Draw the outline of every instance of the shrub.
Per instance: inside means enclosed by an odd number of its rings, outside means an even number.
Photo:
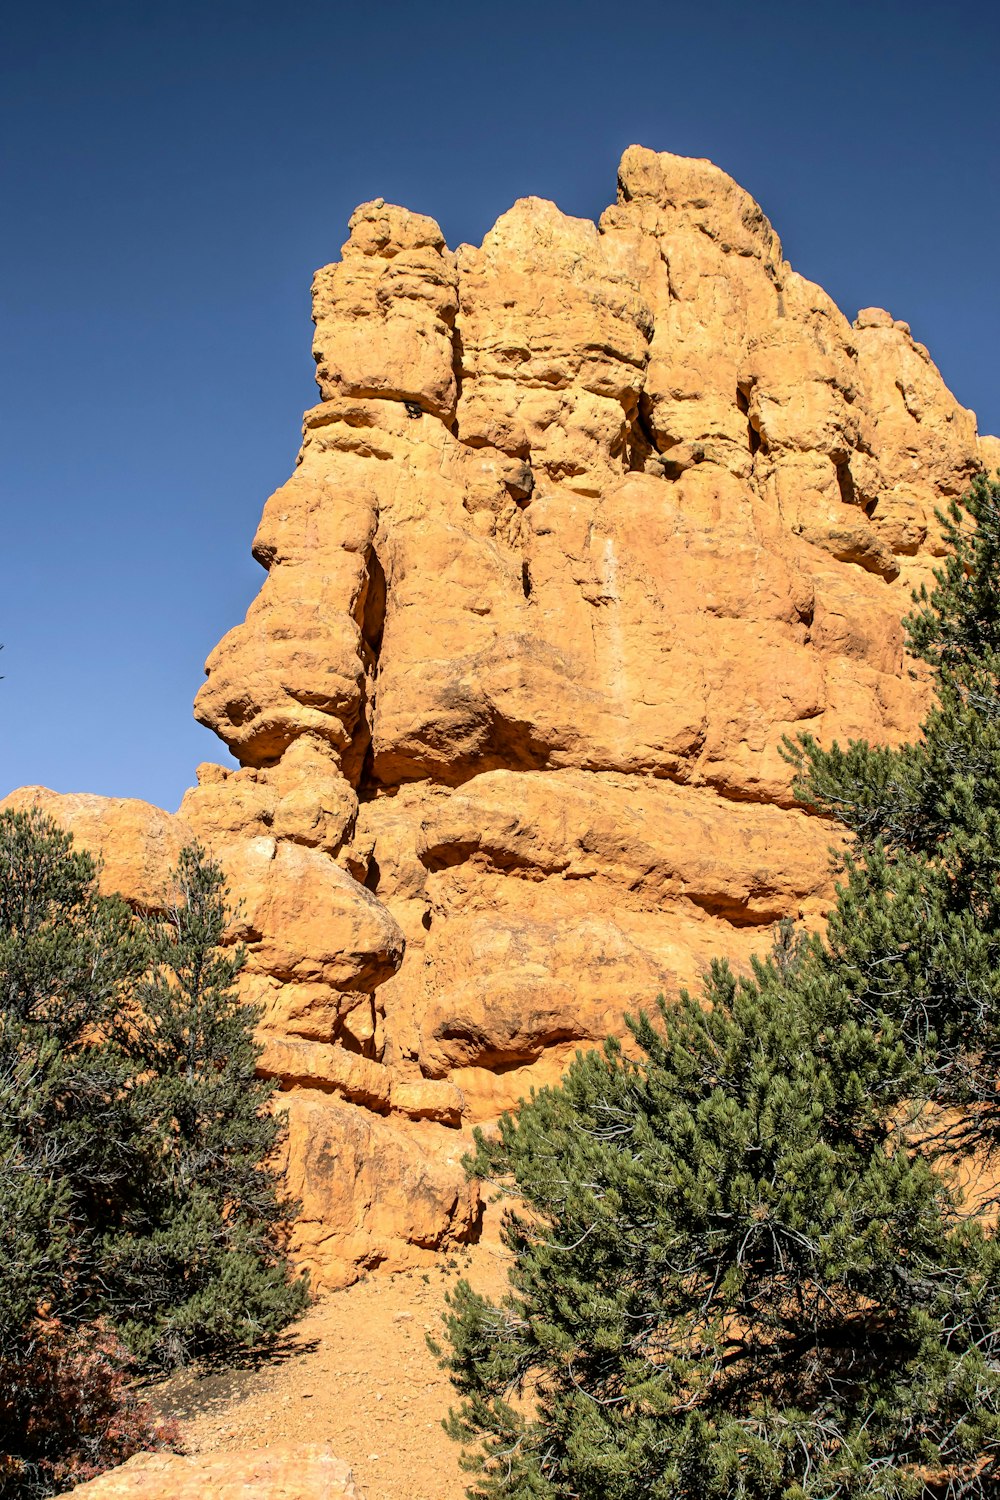
[[[0,1457],[0,1495],[27,1500],[57,1493],[89,1480],[146,1448],[180,1448],[177,1424],[156,1421],[150,1406],[137,1395],[131,1383],[131,1360],[122,1345],[101,1324],[69,1329],[53,1318],[36,1318],[15,1358],[0,1356],[0,1429],[5,1435]]]

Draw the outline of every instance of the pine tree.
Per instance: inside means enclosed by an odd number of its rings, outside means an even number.
[[[706,986],[708,1009],[688,998],[634,1024],[642,1056],[629,1059],[616,1044],[577,1059],[560,1086],[535,1095],[490,1143],[480,1138],[474,1171],[505,1182],[524,1206],[506,1215],[503,1237],[512,1255],[510,1295],[497,1306],[462,1282],[451,1300],[448,1366],[462,1399],[449,1431],[471,1449],[466,1463],[478,1476],[474,1496],[571,1500],[800,1500],[804,1497],[987,1496],[1000,1481],[1000,1249],[975,1220],[963,1220],[943,1183],[895,1131],[877,1103],[888,1060],[877,1036],[840,1015],[831,1025],[831,995],[807,948],[794,964],[758,963],[746,981],[716,963]]]
[[[135,1144],[128,1131],[121,1099],[132,1075],[129,1060],[107,1040],[117,1012],[135,986],[144,964],[144,945],[135,938],[131,915],[122,902],[97,894],[95,864],[89,855],[72,850],[72,838],[39,812],[0,813],[0,1187],[5,1295],[0,1298],[0,1343],[41,1298],[58,1306],[92,1310],[96,1294],[93,1225],[108,1215],[135,1169]]]
[[[129,912],[120,901],[99,896],[91,856],[72,849],[72,838],[39,812],[0,812],[0,1494],[23,1497],[53,1493],[155,1441],[154,1429],[126,1386],[126,1352],[97,1324],[103,1296],[98,1226],[114,1213],[139,1159],[123,1104],[132,1073],[127,1057],[108,1040],[115,1015],[133,990],[146,960]]]
[[[256,1079],[255,1010],[240,1003],[234,989],[243,954],[221,948],[226,915],[223,875],[197,848],[183,851],[178,872],[176,905],[163,920],[140,921],[121,900],[98,894],[96,863],[44,814],[0,812],[0,1494],[23,1497],[53,1494],[165,1438],[128,1384],[135,1363],[108,1326],[112,1322],[146,1363],[159,1363],[264,1344],[305,1304],[305,1283],[291,1278],[280,1244],[295,1206],[282,1197],[268,1162],[280,1138],[280,1123],[266,1110],[273,1086]]]
[[[222,872],[198,845],[182,850],[176,877],[176,900],[166,916],[148,923],[151,967],[137,991],[135,1009],[117,1035],[137,1072],[129,1097],[133,1134],[143,1140],[143,1164],[119,1229],[105,1238],[102,1248],[110,1311],[127,1343],[148,1363],[169,1365],[265,1344],[303,1308],[307,1299],[305,1277],[292,1277],[281,1246],[297,1206],[282,1195],[270,1163],[282,1134],[281,1120],[268,1109],[276,1084],[254,1076],[260,1049],[252,1034],[260,1012],[239,999],[236,982],[245,958],[243,950],[223,947],[228,896]]]
[[[908,1091],[936,1108],[923,1127],[947,1155],[976,1155],[988,1166],[1000,1147],[1000,485],[980,475],[966,499],[940,517],[949,551],[931,590],[922,589],[907,623],[910,650],[930,665],[936,700],[917,742],[894,750],[861,742],[825,750],[807,735],[788,750],[799,771],[798,792],[803,799],[842,822],[854,834],[843,890],[830,926],[829,960],[850,986],[857,1011],[885,1035],[894,1035],[912,1062]]]
[[[631,1024],[639,1052],[630,1057],[616,1044],[577,1059],[560,1085],[532,1096],[489,1142],[480,1134],[470,1168],[520,1201],[504,1218],[512,1292],[497,1305],[460,1283],[447,1316],[447,1365],[462,1399],[449,1424],[478,1480],[469,1495],[501,1500],[859,1500],[864,1497],[982,1500],[1000,1493],[1000,1248],[990,1221],[963,1206],[939,1152],[981,1151],[997,1141],[998,998],[999,618],[1000,492],[981,480],[966,503],[948,518],[953,551],[910,623],[912,643],[934,669],[939,696],[918,744],[893,751],[859,745],[823,752],[808,738],[794,748],[804,793],[856,833],[826,937],[793,941],[785,932],[773,956],[737,980],[722,962],[712,966],[701,1002],[687,997]]]

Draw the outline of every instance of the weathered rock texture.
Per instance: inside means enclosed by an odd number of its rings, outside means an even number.
[[[242,1452],[186,1457],[163,1453],[141,1454],[103,1476],[73,1489],[70,1493],[87,1500],[203,1500],[210,1496],[214,1500],[365,1500],[353,1482],[351,1469],[335,1457],[326,1443],[303,1445],[281,1445]]]
[[[793,806],[781,737],[808,728],[822,739],[897,741],[914,731],[925,705],[925,685],[904,656],[901,617],[941,546],[933,512],[1000,451],[952,396],[906,325],[870,308],[851,325],[822,290],[792,271],[760,206],[714,165],[631,147],[621,161],[618,200],[595,226],[534,198],[517,202],[477,247],[449,251],[434,221],[376,200],[357,209],[341,261],[317,273],[314,296],[320,404],[307,413],[297,471],[267,502],[253,547],[268,576],[247,617],[212,651],[195,712],[228,746],[242,768],[202,767],[177,822],[211,844],[244,904],[238,930],[251,951],[247,990],[265,1007],[263,1067],[288,1089],[292,1186],[306,1204],[299,1248],[322,1282],[344,1282],[362,1266],[403,1263],[474,1231],[477,1207],[461,1181],[458,1124],[493,1116],[533,1084],[554,1078],[577,1047],[622,1029],[623,1013],[694,980],[715,953],[742,965],[783,915],[818,922],[829,895],[828,827]],[[113,867],[111,824],[98,841]],[[66,803],[85,842],[93,829]]]

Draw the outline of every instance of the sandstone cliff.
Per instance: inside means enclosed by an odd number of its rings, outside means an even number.
[[[342,256],[313,282],[319,404],[306,413],[297,471],[268,501],[252,546],[268,577],[247,616],[212,652],[195,714],[224,740],[242,769],[203,766],[176,819],[148,807],[26,790],[107,857],[107,881],[148,906],[169,853],[194,832],[220,856],[243,907],[237,931],[251,951],[246,990],[265,1008],[263,1069],[282,1080],[290,1119],[290,1182],[306,1204],[297,1247],[321,1284],[341,1284],[373,1264],[404,1265],[474,1232],[477,1206],[459,1171],[465,1123],[490,1118],[534,1084],[554,1078],[577,1047],[622,1029],[622,1013],[693,982],[715,953],[742,965],[783,915],[818,921],[828,896],[829,827],[793,806],[779,746],[785,733],[895,741],[912,733],[926,705],[923,681],[904,656],[901,617],[941,547],[933,513],[1000,451],[953,398],[905,323],[869,308],[851,325],[822,290],[792,271],[760,206],[714,165],[631,147],[622,158],[617,201],[594,226],[535,198],[518,201],[478,246],[449,251],[434,220],[376,201],[357,209]]]

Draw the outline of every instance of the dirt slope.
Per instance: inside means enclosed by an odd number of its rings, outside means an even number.
[[[179,1417],[188,1452],[214,1453],[279,1442],[327,1441],[350,1466],[366,1500],[463,1500],[466,1482],[459,1469],[458,1450],[439,1425],[453,1399],[453,1390],[426,1345],[426,1333],[439,1334],[445,1291],[464,1274],[480,1289],[497,1295],[505,1284],[504,1262],[494,1231],[483,1242],[428,1273],[371,1276],[342,1291],[324,1295],[295,1328],[280,1356],[258,1368],[196,1378],[178,1377],[155,1391],[156,1406]]]

